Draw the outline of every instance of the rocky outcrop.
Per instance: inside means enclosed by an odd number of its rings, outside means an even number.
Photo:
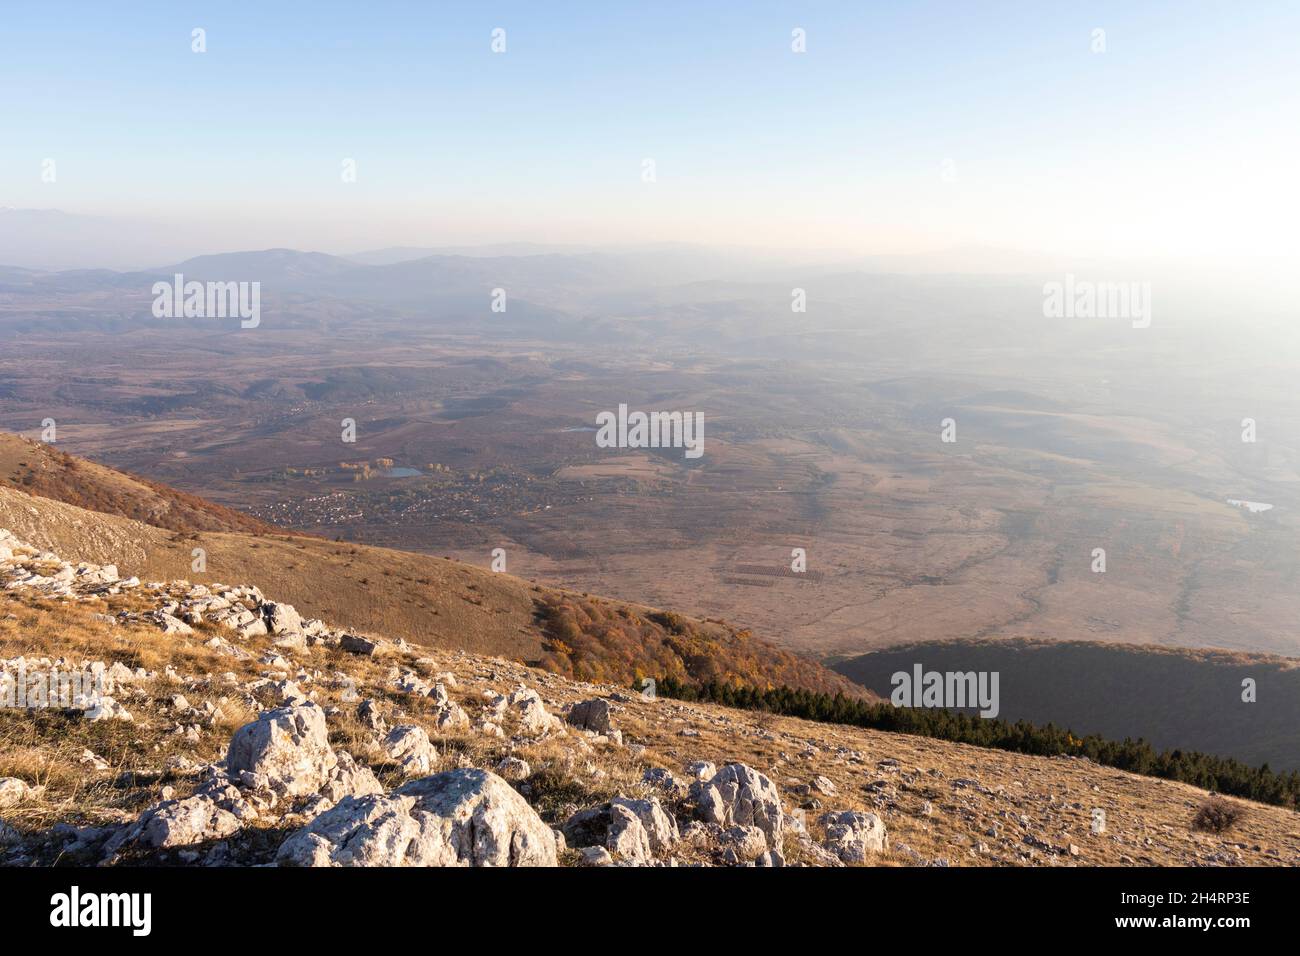
[[[644,863],[669,850],[680,838],[677,822],[657,798],[641,799],[618,797],[609,802],[574,814],[561,828],[568,844],[580,848],[595,846],[603,847],[628,862]]]
[[[555,837],[528,803],[501,778],[485,770],[467,769],[444,772],[413,781],[387,795],[347,798],[286,840],[277,853],[277,863],[291,866],[555,866],[558,862]]]
[[[782,844],[786,821],[776,785],[766,776],[743,764],[733,763],[725,766],[707,781],[700,780],[691,785],[688,799],[693,803],[698,819],[724,827],[741,826],[753,826],[762,832],[769,847],[779,849]]]
[[[10,591],[97,601],[131,590],[130,609],[101,616],[107,625],[146,624],[190,647],[205,646],[242,662],[243,675],[182,675],[169,665],[160,674],[97,660],[81,664],[100,690],[85,702],[88,720],[133,718],[106,690],[143,709],[142,736],[161,720],[182,743],[198,745],[234,705],[261,714],[238,729],[226,744],[224,763],[200,765],[179,752],[166,757],[161,798],[131,821],[69,830],[51,859],[204,863],[265,862],[306,866],[434,865],[439,866],[556,865],[568,845],[585,865],[674,865],[683,861],[752,866],[784,865],[782,838],[793,829],[800,863],[860,862],[888,845],[878,816],[850,811],[821,817],[826,839],[817,844],[784,812],[773,781],[745,764],[688,763],[683,777],[659,765],[643,768],[638,792],[570,813],[561,833],[550,829],[527,802],[559,773],[571,780],[610,778],[599,757],[622,738],[612,719],[617,694],[570,697],[572,704],[548,706],[538,689],[522,682],[504,695],[497,664],[480,673],[496,686],[466,690],[475,721],[448,692],[465,680],[407,644],[332,630],[319,621],[304,621],[291,605],[268,600],[254,587],[121,580],[113,566],[71,565],[0,533],[0,583]],[[385,773],[397,767],[411,780],[387,793],[372,768],[331,746],[326,719],[341,719],[344,734],[362,730],[362,752]],[[455,734],[502,740],[489,770],[469,768],[436,772],[441,761],[465,760],[478,746],[438,748],[442,737]],[[381,675],[366,661],[360,678],[319,655],[335,649],[392,663]],[[0,779],[0,810],[38,796],[40,791],[15,778]],[[809,783],[793,778],[793,792],[834,796],[835,783],[813,774]],[[0,660],[0,667],[75,668],[60,658]],[[78,764],[92,775],[110,770],[109,763],[86,750]],[[172,783],[199,776],[198,784],[178,798]],[[571,734],[553,757],[549,737]],[[292,833],[272,850],[265,834]],[[552,679],[538,675],[538,687],[554,687]],[[359,680],[371,697],[356,695]],[[528,760],[542,761],[538,774]]]
[[[818,821],[826,828],[826,839],[823,844],[824,848],[843,862],[859,864],[867,862],[868,854],[882,852],[888,848],[888,839],[884,823],[877,814],[852,811],[822,814]]]

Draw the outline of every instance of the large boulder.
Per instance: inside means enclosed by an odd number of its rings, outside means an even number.
[[[285,841],[276,855],[279,865],[314,866],[554,866],[558,863],[555,836],[530,806],[507,782],[486,770],[462,768],[411,781],[390,794],[346,798]]]
[[[306,795],[318,792],[338,763],[338,758],[329,744],[324,711],[314,702],[272,710],[236,731],[229,746],[227,761],[229,773],[240,785],[289,797]]]
[[[688,798],[694,805],[697,818],[726,827],[756,827],[762,831],[770,847],[780,850],[786,823],[777,787],[769,778],[744,764],[735,763],[724,766],[709,781],[699,781],[691,785]]]
[[[351,634],[343,634],[339,645],[344,651],[362,656],[374,656],[380,651],[380,645],[378,641]]]

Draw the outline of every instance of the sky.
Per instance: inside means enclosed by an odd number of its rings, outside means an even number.
[[[605,243],[688,241],[891,254],[981,243],[1038,253],[1229,261],[1294,256],[1300,200],[1296,164],[1300,151],[1300,4],[1292,2],[819,2],[359,3],[28,3],[6,0],[0,45],[0,205],[146,220],[242,249],[280,245],[348,252],[379,246],[502,242]],[[505,30],[505,53],[492,52],[492,30]],[[794,29],[806,32],[806,53],[791,50]],[[192,52],[195,28],[205,30],[206,53]],[[355,160],[356,182],[342,181],[347,159]]]

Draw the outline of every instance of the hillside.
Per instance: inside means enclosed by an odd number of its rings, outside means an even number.
[[[116,565],[125,573],[152,580],[251,581],[313,615],[354,629],[382,633],[426,646],[463,649],[539,664],[557,672],[631,683],[640,677],[667,674],[690,680],[732,680],[740,683],[786,685],[864,697],[860,687],[816,662],[777,648],[723,622],[690,619],[655,608],[577,594],[454,561],[413,553],[280,533],[248,518],[259,533],[194,527],[209,515],[215,523],[237,524],[237,514],[161,486],[146,485],[110,469],[8,436],[3,448],[34,473],[49,496],[35,497],[0,485],[0,524],[27,541],[79,561]],[[131,519],[120,512],[135,509],[186,520],[189,526],[179,530]],[[570,619],[568,653],[558,653],[552,631],[559,614]],[[105,515],[76,505],[80,499],[105,504],[118,510]],[[196,549],[201,549],[205,571],[195,571]],[[613,614],[621,627],[611,627],[604,617]],[[72,503],[49,500],[61,493]]]
[[[265,534],[276,529],[261,520],[150,480],[126,474],[59,451],[52,446],[0,431],[0,487],[6,487],[103,513],[132,519],[174,531],[228,531]]]
[[[354,636],[264,597],[254,588],[124,580],[111,568],[64,563],[0,533],[0,659],[7,674],[22,664],[29,676],[58,663],[64,673],[103,673],[111,697],[97,690],[92,709],[0,709],[0,864],[66,863],[336,866],[397,865],[936,865],[940,866],[1293,865],[1300,861],[1300,831],[1294,811],[1239,801],[1231,832],[1210,833],[1191,825],[1208,794],[1187,785],[1136,776],[1075,759],[1051,759],[636,695],[616,686],[582,683],[496,658]],[[1098,809],[1105,813],[1105,831],[1092,832]]]
[[[887,699],[891,691],[890,675],[921,663],[927,671],[997,671],[1000,675],[1001,719],[1067,727],[1077,735],[1098,734],[1109,739],[1144,738],[1158,749],[1181,749],[1231,757],[1250,765],[1267,764],[1275,770],[1300,770],[1300,659],[1229,651],[1075,641],[986,640],[916,643],[843,660],[834,668]],[[1242,701],[1243,679],[1255,680],[1256,702]]]

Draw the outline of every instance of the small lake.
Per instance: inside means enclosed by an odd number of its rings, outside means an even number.
[[[1243,508],[1253,513],[1258,513],[1270,510],[1274,507],[1272,504],[1248,501],[1239,499],[1227,499],[1227,503],[1238,508]]]

